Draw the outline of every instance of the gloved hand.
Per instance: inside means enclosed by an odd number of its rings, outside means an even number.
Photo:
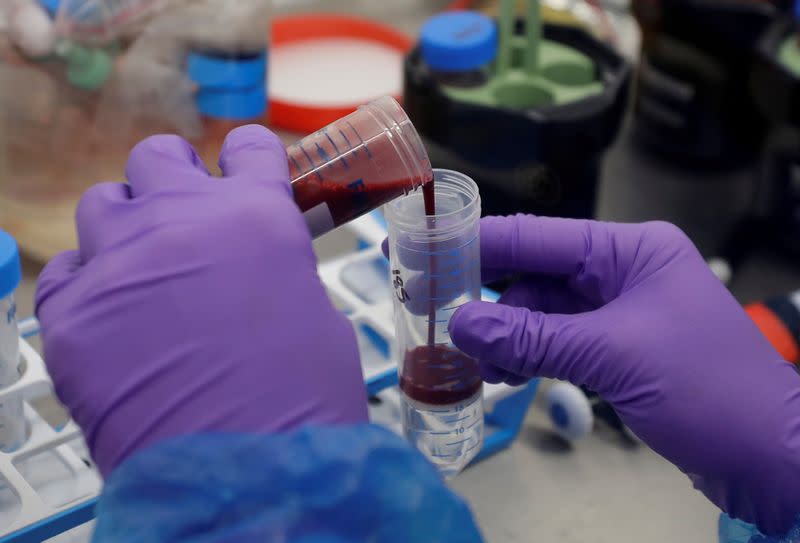
[[[172,436],[204,432],[272,433],[292,429],[308,423],[331,424],[367,421],[366,395],[354,332],[348,320],[333,307],[318,276],[309,230],[291,195],[285,150],[278,138],[259,126],[246,126],[231,132],[224,144],[219,163],[225,178],[212,178],[189,143],[175,136],[155,136],[144,141],[132,150],[126,170],[128,184],[104,183],[89,189],[79,204],[76,216],[80,250],[60,254],[41,272],[35,307],[41,323],[46,361],[58,395],[83,430],[94,458],[104,476],[135,451]]]
[[[519,279],[496,303],[471,302],[458,310],[448,324],[454,344],[479,360],[486,381],[517,384],[533,376],[555,378],[586,386],[611,403],[626,424],[650,446],[684,471],[707,497],[731,515],[756,524],[767,534],[786,532],[800,510],[800,376],[767,342],[739,305],[708,268],[693,244],[674,226],[660,222],[632,225],[521,216],[484,218],[481,223],[481,254],[484,281],[519,273]]]

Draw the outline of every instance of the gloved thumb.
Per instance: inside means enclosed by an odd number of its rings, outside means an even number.
[[[605,344],[590,325],[592,319],[597,318],[591,312],[573,315],[547,314],[522,307],[514,307],[502,304],[475,301],[464,305],[455,312],[449,323],[449,331],[454,344],[462,351],[480,362],[483,375],[497,374],[497,368],[511,375],[510,380],[514,381],[513,376],[554,378],[569,381],[577,385],[586,385],[598,391],[596,380],[603,374],[598,365],[607,358],[602,351]]]

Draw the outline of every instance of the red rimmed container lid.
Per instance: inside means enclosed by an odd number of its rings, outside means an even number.
[[[402,59],[414,44],[409,37],[388,26],[366,19],[345,15],[323,14],[304,14],[278,18],[273,21],[271,30],[269,118],[272,126],[304,133],[313,132],[350,113],[364,103],[388,93],[400,101],[402,92]],[[371,62],[380,62],[379,70],[386,70],[386,60],[394,56],[397,64],[396,85],[377,73],[374,82],[366,71]],[[298,48],[293,53],[302,53],[302,58],[309,59],[301,66],[293,61],[291,48]],[[392,88],[380,89],[376,86],[372,95],[372,83],[386,81]],[[329,60],[334,45],[341,54],[334,64]],[[324,63],[324,71],[316,71],[315,64]],[[346,84],[352,82],[353,93],[348,94]],[[358,80],[368,84],[359,87]]]

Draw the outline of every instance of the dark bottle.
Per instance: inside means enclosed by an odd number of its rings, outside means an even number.
[[[421,29],[419,47],[422,58],[438,81],[443,85],[464,88],[479,86],[485,84],[490,76],[490,65],[497,55],[498,47],[497,27],[494,20],[478,12],[466,11],[454,11],[440,14],[429,18]]]

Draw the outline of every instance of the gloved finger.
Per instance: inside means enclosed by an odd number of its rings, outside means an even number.
[[[390,253],[390,263],[393,282],[396,288],[401,283],[408,295],[409,302],[407,306],[412,313],[421,314],[427,311],[431,305],[438,307],[450,305],[456,300],[470,294],[471,286],[480,284],[480,269],[477,261],[479,246],[474,233],[472,240],[454,239],[428,244],[423,241],[409,239],[397,244]]]
[[[507,223],[517,217],[484,217],[481,221],[481,280],[485,284],[504,279],[520,271],[536,271],[529,269],[520,269],[513,264],[508,262],[508,258],[504,258],[499,261],[495,258],[500,249],[499,244],[508,243],[508,236],[504,231],[512,227]],[[427,264],[425,255],[418,252],[408,252],[408,254],[401,254],[401,260],[404,266],[411,269],[423,269]],[[389,238],[385,238],[381,246],[384,256],[389,259]],[[537,217],[524,216],[533,219]]]
[[[492,384],[497,384],[502,382],[512,374],[491,364],[479,363],[479,369],[480,375],[483,381]]]
[[[132,202],[131,197],[132,188],[125,184],[109,182],[95,185],[85,192],[78,204],[76,212],[76,223],[80,255],[82,263],[86,264],[99,253],[109,246],[130,234],[125,228],[120,228],[119,223]]]
[[[482,267],[481,276],[482,282],[485,286],[498,281],[512,280],[517,273],[511,271],[494,269],[491,266],[487,267]]]
[[[190,183],[205,179],[210,179],[209,172],[193,147],[184,139],[176,135],[156,135],[145,139],[135,146],[130,153],[126,167],[126,177],[131,187],[131,192],[134,197],[139,197],[152,192],[186,186]]]
[[[535,275],[529,275],[523,277],[509,287],[498,299],[498,303],[515,307],[522,307],[547,313],[574,314],[589,311],[595,308],[590,302],[568,285],[563,278]]]
[[[57,255],[45,265],[39,276],[36,288],[34,312],[40,320],[45,317],[40,312],[43,305],[54,295],[60,291],[72,281],[81,266],[81,258],[80,253],[76,250],[72,250],[63,252]]]
[[[463,304],[465,295],[471,298],[473,285],[480,284],[480,271],[478,263],[469,259],[469,251],[462,251],[459,246],[451,247],[449,240],[427,253],[423,260],[427,262],[422,271],[417,272],[391,262],[393,283],[395,287],[402,283],[406,296],[406,307],[411,313],[419,315],[427,313],[432,306],[440,309],[446,306]],[[473,246],[475,251],[479,250],[476,241]]]
[[[460,304],[464,302],[463,297],[470,294],[468,286],[478,283],[478,278],[472,278],[465,275],[471,270],[450,271],[446,270],[438,271],[434,274],[424,273],[418,273],[411,275],[406,274],[405,278],[401,275],[392,275],[393,286],[396,294],[403,299],[406,309],[414,315],[428,314],[432,306],[439,310],[455,304]],[[477,269],[471,271],[476,274]]]
[[[290,197],[292,193],[289,183],[288,161],[286,151],[280,139],[273,133],[261,125],[245,125],[237,128],[230,132],[226,138],[220,154],[219,165],[225,177],[246,176],[257,181],[258,183],[280,187]]]
[[[519,376],[491,364],[482,362],[479,366],[480,375],[485,382],[492,384],[505,383],[511,386],[519,386],[528,382],[530,378],[523,376]]]
[[[483,302],[470,302],[456,311],[449,323],[449,331],[454,344],[465,353],[479,360],[481,364],[490,364],[517,376],[528,378],[538,376],[567,380],[579,386],[586,384],[592,387],[597,361],[604,359],[595,351],[603,346],[602,338],[594,337],[582,323],[591,314],[571,315],[547,314],[522,308]]]
[[[391,264],[397,268],[403,267],[407,270],[420,271],[425,271],[430,266],[431,260],[431,248],[420,242],[411,242],[407,240],[408,236],[401,236],[402,241],[396,243],[395,248],[395,261]],[[381,248],[385,257],[391,261],[391,253],[389,247],[389,241],[388,237],[381,243]]]
[[[571,276],[586,272],[588,267],[593,265],[593,256],[605,260],[604,255],[613,255],[613,236],[603,234],[607,227],[602,223],[585,220],[561,219],[520,214],[506,217],[484,217],[481,221],[480,232],[482,273],[485,278],[500,277],[516,272]]]
[[[388,241],[385,242],[384,254],[393,256],[398,264],[407,269],[422,271],[427,270],[430,266],[432,257],[436,258],[437,264],[447,266],[449,261],[456,260],[462,265],[471,264],[467,259],[474,255],[476,263],[478,259],[479,249],[477,238],[477,232],[473,229],[446,240],[430,242],[415,235],[404,233],[400,233],[394,241],[393,251],[389,250]],[[471,245],[474,244],[474,253]]]
[[[514,387],[523,385],[530,381],[530,378],[525,376],[518,376],[513,374],[509,374],[509,375],[504,382],[508,385]]]
[[[498,303],[516,307],[522,307],[547,313],[576,314],[596,309],[595,305],[566,283],[564,279],[545,276],[526,276],[510,286],[498,299]],[[407,297],[407,308],[414,314],[423,314],[429,311],[431,300],[438,309],[454,302],[465,293],[464,282],[448,282],[445,274],[438,274],[436,285],[432,288],[430,274],[419,273],[410,277],[404,284]]]
[[[484,285],[506,278],[514,274],[512,272],[495,270],[491,268],[482,269],[481,280]],[[408,264],[409,269],[421,269],[428,264],[424,261],[428,258],[420,255],[408,254],[404,260],[404,264]],[[381,249],[385,257],[389,260],[389,242],[388,237],[381,242]]]

